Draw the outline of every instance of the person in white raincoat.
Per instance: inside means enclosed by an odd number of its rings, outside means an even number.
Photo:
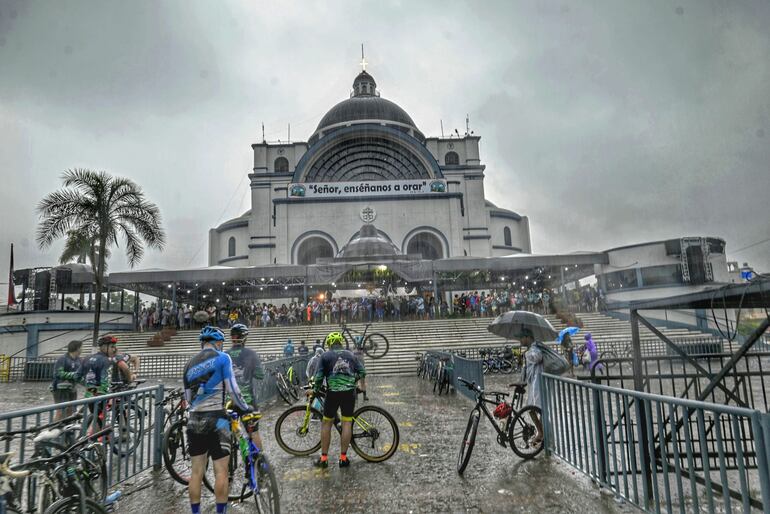
[[[525,365],[522,372],[522,382],[526,383],[527,392],[526,405],[532,405],[538,407],[542,413],[542,402],[540,384],[540,377],[543,372],[543,354],[536,344],[531,330],[527,328],[523,328],[520,335],[520,341],[523,347],[527,348],[525,355]],[[531,442],[533,446],[539,445],[543,438],[543,428],[540,415],[530,411],[531,418],[537,429],[537,433]]]

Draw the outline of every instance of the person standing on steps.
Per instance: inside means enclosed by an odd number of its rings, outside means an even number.
[[[340,451],[339,468],[348,467],[350,463],[347,457],[347,451],[352,435],[352,423],[356,397],[356,384],[359,379],[365,376],[366,372],[353,353],[343,348],[344,338],[340,332],[332,332],[326,338],[325,342],[329,349],[322,355],[319,367],[315,375],[312,391],[308,391],[308,397],[317,394],[325,383],[327,391],[324,406],[321,433],[321,446],[322,453],[319,459],[313,464],[319,468],[328,468],[328,454],[331,438],[331,430],[339,409],[341,415],[342,429],[340,441]]]

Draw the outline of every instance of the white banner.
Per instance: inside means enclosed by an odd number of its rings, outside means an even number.
[[[355,182],[305,183],[298,183],[290,184],[288,190],[289,198],[302,198],[374,196],[400,195],[407,196],[413,195],[443,193],[447,191],[446,181],[439,179],[428,179],[424,180],[418,180]]]

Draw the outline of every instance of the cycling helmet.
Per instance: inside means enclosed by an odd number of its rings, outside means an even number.
[[[246,325],[239,323],[231,326],[231,337],[239,339],[245,339],[249,332],[249,331]]]
[[[211,326],[205,326],[201,331],[199,336],[199,340],[201,343],[210,342],[224,342],[225,338],[224,334],[219,328]]]
[[[98,340],[98,346],[117,344],[117,338],[111,335],[103,335],[105,336],[101,336]]]
[[[344,340],[342,334],[339,332],[330,332],[325,339],[325,344],[329,347],[335,344],[342,344]]]

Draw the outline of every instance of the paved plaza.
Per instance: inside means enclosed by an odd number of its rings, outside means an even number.
[[[341,471],[334,463],[328,470],[314,470],[311,458],[291,457],[278,448],[273,435],[274,423],[286,405],[273,403],[267,407],[261,427],[267,451],[275,466],[282,493],[281,506],[283,512],[337,511],[346,512],[631,512],[631,507],[620,505],[611,496],[602,494],[587,478],[556,459],[542,455],[529,462],[523,462],[509,450],[496,445],[493,429],[483,419],[471,462],[463,478],[455,470],[456,455],[471,405],[469,401],[457,396],[434,396],[428,383],[413,377],[371,377],[369,401],[390,411],[399,423],[401,438],[399,451],[388,462],[370,465],[351,453],[352,467]],[[119,503],[118,512],[184,513],[189,511],[186,490],[171,479],[164,470],[156,474],[147,472],[119,486],[127,496]],[[12,409],[46,403],[48,398],[47,384],[2,384],[6,402]],[[329,459],[336,462],[338,455],[338,437],[334,435]],[[230,512],[253,512],[254,503],[247,503],[248,509],[236,506]],[[204,508],[213,510],[213,497],[204,495]],[[319,498],[324,498],[327,504],[319,505]]]

